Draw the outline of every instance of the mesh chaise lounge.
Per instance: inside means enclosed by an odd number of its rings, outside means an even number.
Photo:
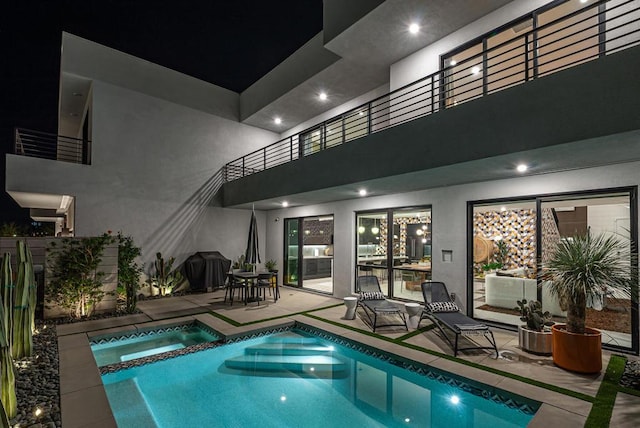
[[[362,307],[370,322],[375,333],[377,327],[403,326],[408,330],[404,313],[401,309],[389,301],[385,299],[384,295],[381,290],[377,277],[372,274],[367,276],[361,276],[357,278],[356,291],[361,294],[358,300],[358,307]],[[378,315],[398,315],[402,321],[402,323],[397,322],[378,325]]]
[[[457,356],[458,351],[465,350],[479,350],[483,349],[494,350],[498,358],[498,352],[496,342],[492,332],[487,325],[481,323],[463,314],[451,298],[444,283],[440,282],[423,282],[421,285],[425,306],[418,325],[422,320],[426,318],[432,321],[452,347],[454,351],[454,356]],[[460,336],[484,336],[492,346],[476,346],[461,348],[458,347]],[[448,337],[443,327],[445,327],[455,334],[455,343]]]

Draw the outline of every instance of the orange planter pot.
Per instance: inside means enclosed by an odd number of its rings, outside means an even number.
[[[557,324],[552,327],[552,346],[553,360],[556,365],[564,369],[580,373],[599,373],[602,369],[601,332],[587,327],[584,334],[567,333],[565,324]]]

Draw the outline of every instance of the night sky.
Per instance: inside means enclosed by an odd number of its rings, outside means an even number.
[[[0,86],[0,154],[12,151],[14,126],[54,133],[57,129],[57,114],[61,32],[65,31],[215,84],[237,92],[243,91],[322,30],[322,0],[51,0],[4,0],[0,22]],[[0,158],[0,223],[11,221],[28,222],[28,210],[20,209],[5,192],[5,155]],[[25,175],[38,172],[25,170]]]

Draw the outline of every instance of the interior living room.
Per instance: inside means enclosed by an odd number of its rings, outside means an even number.
[[[635,199],[635,189],[625,192],[588,192],[581,194],[568,194],[499,202],[473,202],[473,268],[473,314],[475,318],[516,326],[520,324],[516,301],[524,299],[541,301],[543,311],[548,311],[555,322],[565,322],[566,310],[558,299],[550,293],[548,283],[539,277],[539,266],[545,263],[557,242],[587,233],[611,235],[631,246],[631,218],[630,201]],[[628,348],[632,346],[631,332],[633,304],[628,296],[604,288],[599,298],[587,303],[587,323],[603,331],[603,342],[615,347]]]

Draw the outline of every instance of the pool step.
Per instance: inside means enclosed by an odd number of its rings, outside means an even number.
[[[154,427],[158,426],[148,406],[147,402],[139,388],[136,379],[126,379],[106,386],[107,393],[109,400],[114,408],[125,409],[119,416],[118,421],[122,426],[143,427]]]
[[[305,336],[292,332],[287,332],[272,336],[267,338],[267,343],[290,344],[304,344],[315,345],[320,343],[318,339],[314,337]]]
[[[323,355],[333,352],[334,348],[330,346],[325,346],[317,343],[312,344],[284,343],[266,343],[245,348],[245,353],[252,355],[258,354],[259,355]]]
[[[331,373],[342,372],[347,368],[345,363],[335,357],[324,355],[265,355],[249,354],[227,359],[225,362],[226,367],[236,369],[254,370],[263,371],[288,371],[292,372],[316,374],[329,372]]]

